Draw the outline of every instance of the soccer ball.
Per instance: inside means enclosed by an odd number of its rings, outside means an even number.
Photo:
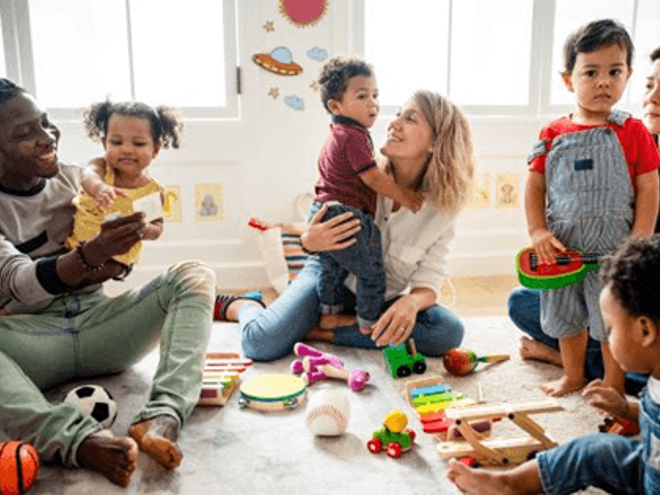
[[[117,405],[109,391],[104,387],[97,385],[84,385],[73,389],[68,393],[64,401],[76,405],[81,411],[85,417],[92,417],[104,428],[109,428],[114,422],[117,416]]]

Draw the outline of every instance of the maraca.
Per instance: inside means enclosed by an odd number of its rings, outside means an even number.
[[[477,366],[480,362],[489,363],[496,363],[508,360],[511,357],[507,354],[498,354],[482,356],[478,356],[471,350],[460,348],[456,348],[450,350],[443,355],[443,362],[444,366],[449,373],[458,376],[462,376],[470,374]]]

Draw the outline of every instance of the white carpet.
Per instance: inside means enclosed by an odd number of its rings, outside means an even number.
[[[366,351],[311,343],[316,347],[338,355],[348,369],[362,367],[372,374],[371,384],[362,392],[352,393],[342,381],[332,380],[309,387],[309,395],[326,387],[345,392],[351,403],[351,417],[345,434],[335,438],[315,438],[304,425],[306,403],[293,410],[267,413],[238,408],[236,392],[224,408],[197,408],[180,438],[184,459],[180,469],[167,473],[141,453],[139,467],[127,489],[116,488],[99,475],[82,470],[70,470],[55,466],[44,466],[30,494],[199,494],[203,493],[262,494],[363,494],[386,493],[413,494],[451,494],[458,493],[445,479],[446,463],[436,450],[436,441],[424,432],[402,393],[406,379],[392,380],[380,351]],[[481,365],[471,376],[460,378],[447,376],[439,358],[428,359],[429,369],[425,375],[440,374],[457,390],[476,399],[479,383],[488,402],[528,400],[545,398],[538,388],[543,382],[560,376],[560,369],[538,363],[523,362],[517,355],[518,333],[507,318],[467,318],[465,346],[479,353],[511,353],[512,360],[496,365]],[[116,435],[125,435],[130,420],[144,400],[158,359],[155,352],[128,372],[94,381],[109,388],[121,406],[119,417],[112,429]],[[389,411],[396,408],[403,410],[410,419],[410,426],[419,434],[414,449],[395,461],[383,453],[376,455],[369,453],[365,444]],[[561,442],[578,435],[594,432],[602,419],[598,413],[589,408],[578,393],[560,401],[567,410],[535,417],[555,439]],[[210,349],[240,352],[235,324],[215,324]],[[243,380],[261,373],[286,372],[295,355],[273,363],[256,363],[244,376]],[[75,383],[49,392],[50,400],[60,400]]]

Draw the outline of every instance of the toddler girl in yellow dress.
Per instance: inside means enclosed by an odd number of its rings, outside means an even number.
[[[134,206],[136,200],[155,194],[158,206],[162,206],[163,187],[148,175],[147,168],[162,148],[178,148],[182,125],[169,107],[153,108],[146,104],[135,102],[114,103],[106,101],[92,106],[84,112],[84,124],[90,139],[101,142],[105,150],[104,159],[93,160],[84,170],[79,194],[74,200],[76,212],[73,232],[67,240],[67,247],[73,250],[80,244],[93,237],[101,230],[101,224],[112,215],[124,215],[143,210]],[[139,241],[126,253],[113,257],[114,261],[126,266],[125,276],[139,259],[143,244]],[[151,220],[140,234],[143,240],[155,240],[161,235],[163,228],[163,216]]]

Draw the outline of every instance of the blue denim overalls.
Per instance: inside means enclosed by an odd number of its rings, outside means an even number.
[[[615,131],[606,125],[566,134],[556,137],[547,153],[545,178],[547,199],[546,216],[549,229],[565,247],[585,252],[603,255],[611,252],[630,234],[634,216],[634,196],[624,153]],[[601,288],[597,272],[589,272],[583,282],[559,289],[543,291],[541,295],[541,323],[544,332],[555,338],[570,337],[588,326],[592,337],[599,341],[607,341],[607,333],[600,312],[598,300]],[[629,118],[629,114],[613,110],[607,121],[622,125]],[[546,143],[542,141],[536,145],[529,160],[546,153]]]

